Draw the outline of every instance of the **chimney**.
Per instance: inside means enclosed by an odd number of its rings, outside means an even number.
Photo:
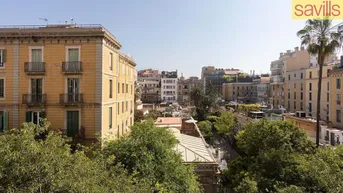
[[[299,47],[295,47],[294,51],[295,49],[295,51],[299,51]]]

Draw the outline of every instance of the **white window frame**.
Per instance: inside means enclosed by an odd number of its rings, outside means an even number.
[[[65,93],[68,93],[68,79],[79,79],[79,93],[82,93],[81,87],[82,83],[81,84],[82,80],[81,76],[66,76],[65,79]]]
[[[69,49],[78,49],[79,52],[78,57],[78,61],[81,61],[81,46],[65,46],[65,50],[66,48],[65,53],[66,53],[65,56],[65,61],[68,62],[69,60],[69,58],[68,55],[69,57],[68,53]]]
[[[37,113],[38,117],[36,117],[37,119],[37,125],[39,125],[40,121],[40,114],[44,111],[34,110],[29,112],[31,112],[31,121],[34,123],[33,119],[34,121],[34,113]]]
[[[0,69],[4,69],[5,68],[5,64],[3,62],[3,50],[5,50],[5,48],[0,47],[0,57],[1,55],[0,60]]]
[[[41,61],[44,62],[44,46],[29,46],[29,62],[32,62],[32,50],[35,49],[40,49],[42,53],[42,57]]]

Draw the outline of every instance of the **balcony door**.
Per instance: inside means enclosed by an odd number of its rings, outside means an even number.
[[[31,79],[31,101],[29,102],[33,102],[38,103],[42,102],[43,92],[42,87],[43,89],[43,83],[42,79]]]
[[[68,71],[70,71],[75,72],[80,71],[80,67],[79,62],[80,61],[79,56],[79,48],[69,48],[68,51],[68,58],[67,67]]]
[[[43,70],[43,63],[42,65],[43,60],[42,53],[42,49],[31,49],[31,65],[29,65],[29,70],[31,71],[35,71],[39,72]]]
[[[79,102],[79,88],[80,90],[79,79],[77,78],[68,78],[68,85],[67,92],[68,98],[68,102]]]
[[[78,134],[79,128],[79,111],[67,111],[67,136],[70,137],[74,137]]]

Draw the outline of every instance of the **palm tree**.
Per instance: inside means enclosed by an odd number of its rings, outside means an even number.
[[[301,30],[297,32],[297,36],[301,38],[301,45],[305,45],[307,47],[307,51],[312,55],[317,56],[317,61],[319,65],[319,75],[317,99],[316,130],[316,142],[317,148],[319,145],[320,113],[321,86],[322,84],[322,77],[323,65],[326,58],[331,55],[335,53],[335,51],[339,48],[341,44],[342,36],[340,32],[334,32],[332,29],[332,20],[327,18],[323,19],[315,19],[307,21],[305,27]]]

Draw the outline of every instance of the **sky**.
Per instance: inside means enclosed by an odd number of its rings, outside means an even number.
[[[257,73],[268,73],[271,61],[278,59],[280,52],[291,50],[300,45],[300,41],[296,34],[304,25],[306,21],[292,20],[291,7],[291,0],[166,0],[103,0],[99,1],[79,0],[60,0],[56,1],[40,0],[25,1],[21,0],[10,0],[1,3],[0,25],[45,25],[44,21],[37,18],[47,18],[50,24],[64,23],[72,18],[76,24],[101,24],[114,35],[115,35],[122,45],[121,51],[132,56],[137,64],[137,70],[148,68],[163,70],[178,70],[179,74],[183,73],[184,77],[195,76],[200,76],[202,66],[214,66],[218,68],[238,68],[246,72],[253,70]]]

